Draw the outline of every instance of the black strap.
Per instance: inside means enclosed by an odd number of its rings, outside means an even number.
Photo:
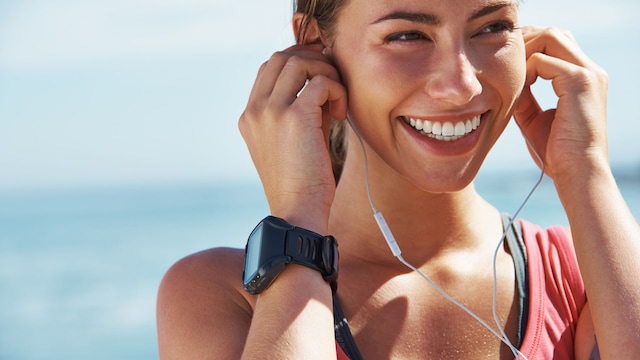
[[[503,227],[505,230],[511,224],[510,228],[506,232],[505,246],[513,258],[516,280],[516,285],[518,293],[519,307],[519,316],[517,348],[520,348],[524,337],[528,320],[529,301],[528,297],[529,291],[529,286],[527,266],[527,256],[526,249],[523,238],[521,225],[519,221],[513,221],[509,215],[502,213]]]
[[[355,340],[349,328],[348,322],[338,301],[337,295],[333,295],[333,307],[334,319],[335,335],[336,341],[348,357],[350,360],[363,360],[362,356],[355,342]]]
[[[308,230],[298,227],[292,226],[292,229],[288,231],[285,247],[285,255],[289,256],[292,262],[309,267],[320,272],[325,280],[330,284],[333,295],[337,290],[338,266],[338,245],[336,239],[332,236],[323,236]]]
[[[322,256],[324,254],[323,247],[325,244],[323,236],[311,231],[299,227],[291,226],[291,228],[287,230],[287,236],[285,244],[285,255],[291,257],[292,262],[295,263],[307,266],[325,275],[326,271],[323,261]]]

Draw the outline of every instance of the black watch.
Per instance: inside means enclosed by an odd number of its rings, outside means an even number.
[[[282,219],[272,216],[268,216],[257,225],[248,238],[245,250],[245,259],[243,277],[243,285],[245,290],[252,294],[258,294],[267,289],[280,272],[290,263],[304,265],[320,272],[325,280],[330,283],[333,294],[337,289],[338,265],[338,255],[337,242],[333,236],[323,236],[312,231],[291,225]]]

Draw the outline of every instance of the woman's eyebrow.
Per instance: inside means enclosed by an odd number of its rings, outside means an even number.
[[[374,24],[390,20],[404,20],[416,23],[424,24],[433,26],[437,26],[441,24],[441,21],[439,17],[435,15],[427,13],[406,11],[394,11],[372,22]],[[514,5],[518,2],[510,1],[504,1],[502,2],[494,3],[480,8],[474,11],[468,19],[470,21],[483,17],[499,10],[505,7]]]
[[[372,22],[372,24],[376,24],[382,22],[390,20],[404,20],[412,22],[436,26],[440,24],[440,20],[437,16],[430,14],[417,12],[399,11],[394,11]]]
[[[495,3],[481,8],[473,12],[473,13],[468,19],[468,21],[472,21],[490,14],[500,10],[505,7],[512,6],[517,6],[517,2],[511,1],[505,1],[503,2]]]

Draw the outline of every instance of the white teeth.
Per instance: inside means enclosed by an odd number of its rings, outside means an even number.
[[[431,133],[432,131],[432,122],[430,121],[424,121],[423,130],[426,133]]]
[[[432,129],[431,133],[435,135],[443,135],[442,132],[442,125],[440,122],[436,122],[432,124]]]
[[[442,126],[442,135],[445,136],[453,136],[455,133],[455,129],[453,124],[449,122],[445,122]]]
[[[437,140],[450,141],[456,140],[470,133],[480,125],[481,117],[482,116],[478,115],[473,118],[458,122],[454,124],[453,122],[443,122],[424,120],[413,118],[405,118],[405,122],[406,122],[417,130],[424,134]]]

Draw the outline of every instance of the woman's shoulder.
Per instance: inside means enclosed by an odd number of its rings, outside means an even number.
[[[161,354],[172,355],[185,354],[185,350],[194,358],[207,358],[206,353],[211,349],[214,342],[220,342],[222,347],[226,346],[230,353],[236,354],[238,350],[229,344],[242,344],[236,340],[245,338],[250,324],[253,305],[252,297],[243,290],[241,282],[244,257],[244,250],[228,248],[213,248],[184,257],[171,266],[164,275],[158,292],[157,307],[157,317],[158,335]]]
[[[241,273],[237,273],[238,269],[242,272],[244,257],[244,252],[242,249],[221,247],[219,248],[213,248],[194,253],[179,260],[171,266],[167,272],[166,276],[186,276],[187,278],[181,280],[192,280],[196,281],[200,278],[221,273],[236,272],[238,280],[241,279]]]
[[[228,296],[232,293],[236,293],[245,299],[247,298],[242,288],[241,280],[244,261],[244,250],[232,248],[211,248],[187,256],[179,260],[168,269],[162,280],[159,291],[159,296],[169,295],[174,301],[179,294],[184,294],[185,301],[195,301],[204,298],[210,301],[214,298]]]

